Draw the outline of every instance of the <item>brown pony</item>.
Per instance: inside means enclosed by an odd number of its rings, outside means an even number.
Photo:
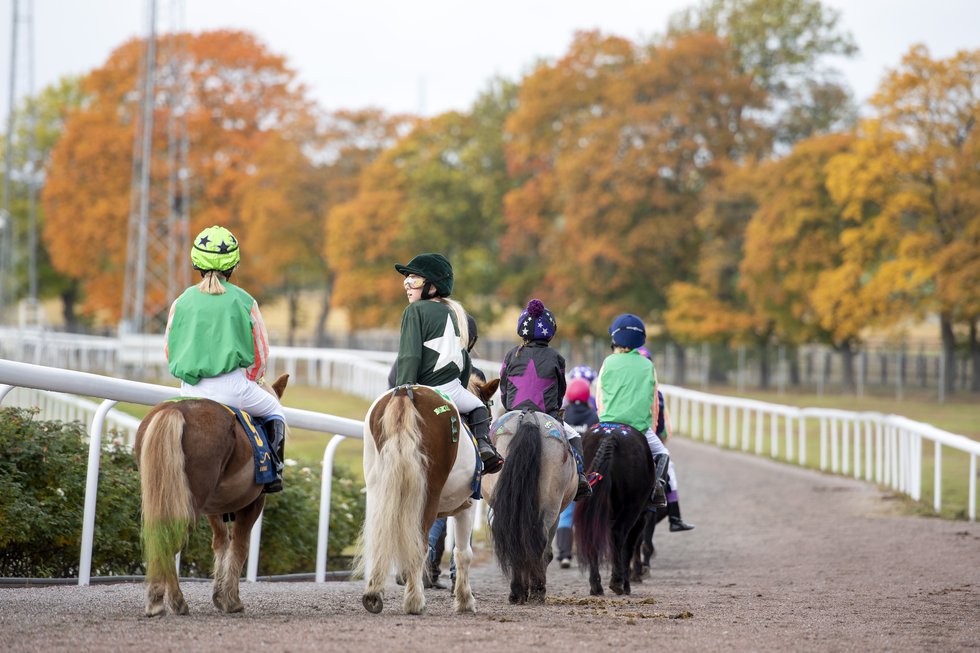
[[[470,540],[476,510],[472,484],[477,465],[476,450],[453,403],[428,386],[401,386],[382,394],[370,408],[364,423],[364,472],[367,496],[367,506],[357,566],[368,581],[361,602],[370,613],[382,612],[385,582],[393,566],[406,581],[402,607],[408,614],[421,614],[426,609],[422,581],[428,533],[436,517],[455,516],[455,556],[457,576],[454,588],[454,609],[457,613],[476,611],[469,579],[469,568],[473,556]]]
[[[152,616],[163,614],[168,606],[174,614],[188,614],[188,607],[179,586],[175,558],[185,542],[189,529],[203,513],[207,517],[213,532],[214,576],[212,600],[217,609],[230,613],[242,611],[244,607],[239,596],[239,578],[248,550],[250,532],[264,505],[262,486],[255,483],[255,467],[253,450],[244,429],[233,414],[219,403],[204,398],[159,403],[144,418],[137,432],[135,452],[142,488],[142,538],[147,562],[145,615]],[[289,377],[284,373],[268,390],[281,397]],[[233,531],[231,537],[221,515],[233,514]]]

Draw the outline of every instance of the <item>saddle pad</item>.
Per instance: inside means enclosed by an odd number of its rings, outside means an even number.
[[[491,426],[491,434],[494,441],[502,435],[514,435],[524,418],[534,419],[539,427],[543,426],[547,436],[552,437],[569,446],[564,433],[564,427],[560,421],[548,414],[535,411],[524,411],[514,410],[506,413],[495,421]],[[519,417],[523,419],[513,419]]]
[[[250,415],[239,409],[222,404],[229,411],[234,414],[244,429],[252,446],[255,465],[255,484],[264,485],[275,480],[276,476],[267,438],[261,421],[254,421]]]
[[[612,422],[601,422],[593,426],[586,432],[602,435],[614,435],[624,437],[630,437],[634,433],[640,434],[645,440],[645,436],[633,427],[627,424]]]

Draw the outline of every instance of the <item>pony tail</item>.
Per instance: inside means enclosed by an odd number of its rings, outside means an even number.
[[[426,495],[426,472],[429,462],[421,447],[422,435],[422,417],[411,399],[396,389],[384,411],[380,423],[380,432],[375,437],[378,458],[370,479],[366,478],[370,488],[368,514],[363,527],[361,547],[355,561],[355,573],[365,573],[367,564],[387,571],[393,564],[402,571],[421,567],[425,554],[426,537],[421,531]],[[372,434],[365,432],[365,439],[372,438]]]
[[[436,300],[445,304],[452,310],[456,317],[456,321],[460,332],[460,339],[461,347],[466,350],[469,344],[469,337],[467,315],[465,310],[461,304],[457,301],[448,297],[440,297]]]
[[[203,293],[211,295],[220,295],[225,294],[226,290],[220,282],[222,274],[216,270],[209,270],[204,275],[202,280],[197,287]]]
[[[612,482],[609,478],[609,471],[617,443],[617,437],[603,437],[588,467],[589,471],[596,471],[605,478],[594,486],[592,496],[578,505],[574,513],[574,534],[577,554],[580,564],[588,565],[590,560],[596,560],[600,564],[609,559],[611,551],[611,530],[610,526]]]
[[[491,528],[495,552],[499,565],[505,574],[513,570],[524,572],[539,564],[549,543],[542,528],[537,484],[540,474],[542,454],[542,439],[535,418],[528,414],[521,416],[521,422],[511,440],[507,453],[507,461],[493,490],[493,518]]]
[[[142,516],[143,520],[142,537],[148,577],[177,577],[174,557],[184,544],[189,528],[195,517],[191,493],[184,469],[185,459],[181,443],[185,422],[183,414],[175,408],[165,408],[156,414],[149,423],[143,437],[139,460],[139,468],[142,492]]]

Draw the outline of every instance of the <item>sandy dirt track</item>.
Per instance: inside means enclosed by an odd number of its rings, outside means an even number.
[[[223,615],[212,607],[207,583],[184,583],[183,588],[192,612],[188,617],[143,618],[141,584],[0,589],[0,651],[154,651],[257,650],[269,646],[280,651],[357,650],[478,650],[482,647],[579,651],[611,646],[641,651],[853,651],[980,650],[980,524],[896,516],[889,495],[867,484],[808,471],[679,439],[670,444],[679,472],[684,517],[698,526],[689,533],[659,533],[653,574],[627,597],[588,598],[587,578],[576,569],[549,568],[549,603],[544,606],[512,606],[507,603],[507,583],[486,554],[472,576],[478,614],[453,616],[447,590],[428,590],[429,613],[418,618],[401,614],[400,588],[389,582],[384,613],[370,616],[360,605],[361,583],[242,583],[245,614]]]

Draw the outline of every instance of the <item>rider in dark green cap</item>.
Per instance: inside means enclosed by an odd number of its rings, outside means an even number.
[[[276,480],[266,485],[263,492],[282,491],[282,471],[284,458],[285,424],[282,407],[275,395],[262,389],[257,383],[265,374],[269,351],[268,336],[257,302],[245,291],[228,281],[240,261],[239,242],[225,227],[213,226],[204,230],[195,238],[191,252],[192,265],[201,273],[202,282],[185,290],[172,304],[167,325],[165,350],[171,373],[182,381],[180,391],[182,396],[207,398],[243,410],[256,417],[265,418],[275,460]]]
[[[471,367],[467,350],[469,338],[466,314],[460,303],[448,297],[453,291],[454,276],[451,264],[442,254],[423,252],[404,265],[396,264],[395,269],[405,277],[403,283],[409,303],[402,316],[398,356],[396,362],[397,372],[396,385],[417,384],[431,386],[447,394],[465,418],[477,442],[485,474],[495,473],[502,467],[503,460],[489,441],[490,412],[486,405],[466,388],[463,381],[468,381]]]

